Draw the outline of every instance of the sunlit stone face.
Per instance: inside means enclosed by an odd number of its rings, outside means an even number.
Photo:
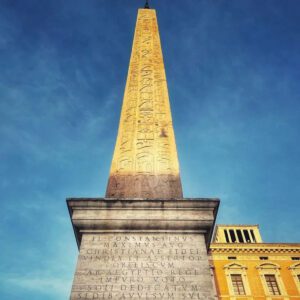
[[[166,199],[183,197],[179,169],[176,146],[173,127],[165,72],[158,28],[155,10],[147,9],[140,9],[138,15],[128,74],[123,103],[117,139],[106,194],[108,198],[154,198]]]

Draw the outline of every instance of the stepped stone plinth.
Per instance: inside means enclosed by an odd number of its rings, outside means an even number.
[[[86,199],[68,199],[68,206],[78,246],[80,251],[70,299],[206,299],[216,299],[207,256],[207,249],[210,239],[219,203],[218,199],[178,199],[174,200],[116,199]]]

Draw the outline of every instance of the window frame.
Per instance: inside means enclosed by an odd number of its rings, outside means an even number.
[[[229,291],[230,297],[245,296],[251,296],[251,292],[247,276],[247,267],[238,263],[234,262],[235,263],[231,263],[224,266],[225,276],[226,274],[227,286]],[[234,288],[232,279],[231,275],[241,275],[242,282],[245,294],[236,294]]]
[[[277,281],[276,278],[275,274],[265,274],[264,277],[270,294],[276,296],[282,295]]]
[[[246,293],[242,276],[243,275],[239,273],[237,274],[230,274],[231,282],[233,289],[235,295],[242,296],[246,295]],[[235,280],[237,277],[238,279],[239,280]],[[233,278],[235,277],[235,279]]]
[[[256,267],[259,273],[265,294],[267,297],[268,295],[267,299],[270,299],[274,297],[280,297],[282,298],[288,296],[283,282],[281,277],[280,270],[281,269],[279,265],[274,263],[268,262],[260,264]],[[281,295],[275,295],[270,292],[265,276],[266,275],[274,275],[280,294]]]
[[[300,262],[296,263],[290,266],[288,269],[291,270],[291,274],[295,282],[295,284],[297,288],[299,293],[300,293],[300,263],[298,263]]]

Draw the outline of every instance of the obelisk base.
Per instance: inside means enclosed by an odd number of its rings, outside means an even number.
[[[163,299],[217,299],[208,262],[207,249],[212,232],[219,204],[219,199],[144,200],[140,199],[78,199],[67,199],[69,210],[76,238],[80,251],[70,299]]]

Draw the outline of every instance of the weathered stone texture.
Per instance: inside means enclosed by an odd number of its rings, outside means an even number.
[[[85,299],[146,299],[150,300],[157,299],[216,299],[208,264],[207,249],[219,203],[218,199],[145,200],[91,199],[73,199],[68,199],[68,205],[77,242],[80,249],[79,257],[70,300]]]
[[[84,234],[82,238],[76,273],[73,284],[71,299],[152,299],[215,299],[208,262],[205,242],[203,234],[196,234],[132,233],[125,233],[111,234]]]
[[[107,186],[106,197],[119,199],[130,198],[166,199],[183,197],[175,139],[169,100],[167,84],[162,52],[155,9],[139,9],[127,79],[117,139],[111,167],[109,181]]]

